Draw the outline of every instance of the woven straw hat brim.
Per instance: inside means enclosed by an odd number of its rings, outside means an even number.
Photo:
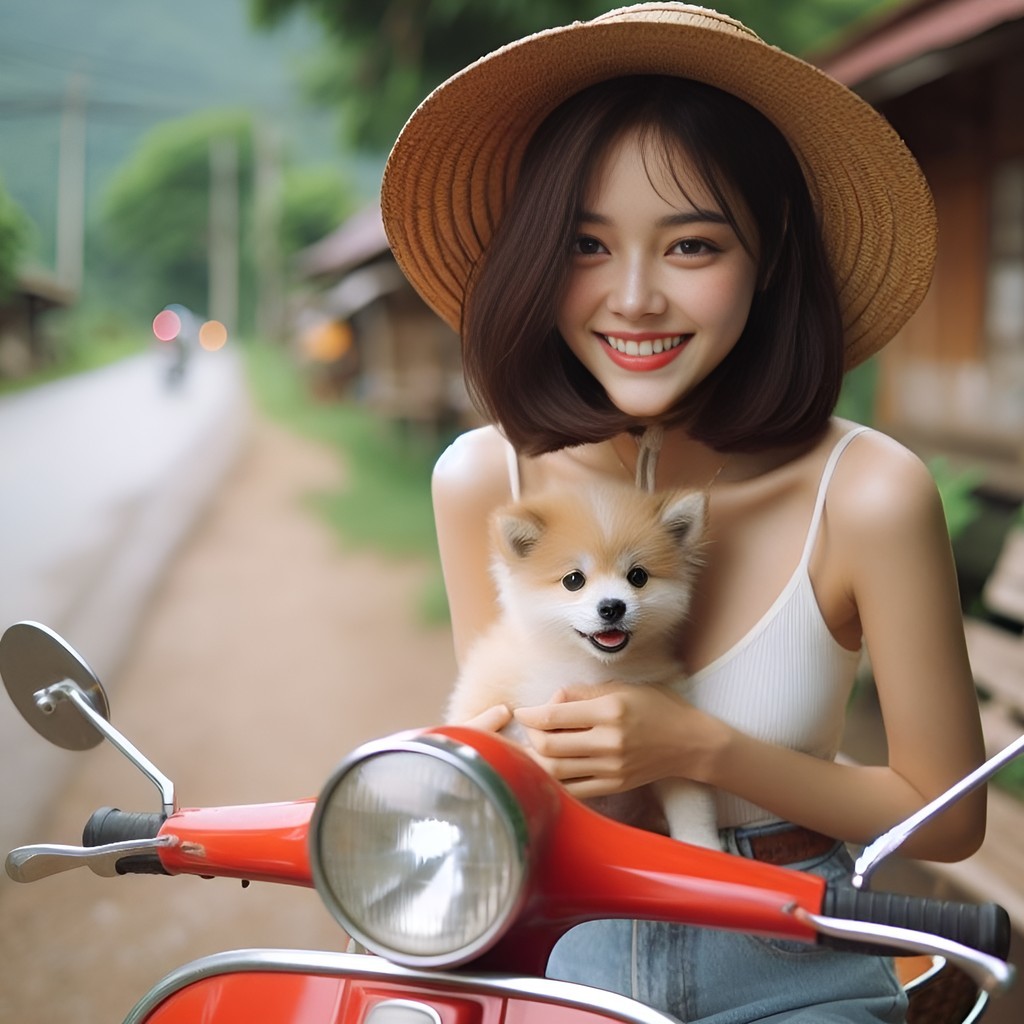
[[[525,146],[543,119],[569,96],[597,82],[625,75],[664,74],[695,79],[732,93],[766,115],[787,137],[803,168],[820,220],[838,290],[849,367],[857,365],[888,342],[918,306],[928,287],[935,258],[936,230],[932,198],[916,161],[886,121],[863,100],[813,66],[767,44],[739,23],[709,10],[671,3],[654,3],[619,9],[592,21],[543,31],[499,49],[456,74],[427,97],[407,122],[390,155],[383,178],[381,204],[387,235],[398,264],[427,303],[458,331],[468,277],[486,247],[510,197]]]

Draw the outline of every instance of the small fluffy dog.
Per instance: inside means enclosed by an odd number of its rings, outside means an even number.
[[[562,686],[611,682],[659,685],[686,696],[686,676],[676,654],[679,627],[688,613],[706,516],[706,495],[691,491],[645,493],[633,487],[607,485],[581,492],[549,491],[496,510],[490,524],[493,549],[492,570],[499,594],[500,619],[471,647],[448,704],[447,721],[464,722],[494,705],[529,706],[547,703]],[[720,848],[712,794],[706,786],[684,779],[668,779],[630,792],[589,802],[606,815],[704,846]],[[513,739],[525,740],[523,729],[514,722],[504,732]]]

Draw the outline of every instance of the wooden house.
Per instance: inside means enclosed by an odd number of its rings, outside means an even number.
[[[321,364],[321,374],[345,377],[348,391],[382,416],[435,430],[474,422],[462,379],[459,337],[426,306],[405,279],[393,258],[383,228],[378,205],[361,210],[332,233],[299,254],[298,273],[316,288],[304,311],[305,326],[301,332],[308,358]]]
[[[0,378],[19,378],[45,366],[53,360],[52,341],[46,330],[45,315],[50,310],[69,307],[74,301],[74,293],[60,285],[52,276],[42,271],[27,271],[20,274],[11,292],[0,300]]]
[[[934,282],[920,310],[878,358],[877,424],[924,455],[943,454],[953,463],[981,467],[986,487],[1019,502],[1024,496],[1024,0],[911,0],[870,23],[827,52],[811,59],[856,91],[884,114],[918,159],[934,193],[940,234]]]

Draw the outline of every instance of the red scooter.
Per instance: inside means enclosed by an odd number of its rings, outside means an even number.
[[[868,891],[873,869],[913,831],[1022,750],[1024,738],[863,852],[849,885],[832,886],[815,876],[685,844],[608,820],[573,799],[523,752],[498,736],[456,726],[407,732],[364,745],[343,760],[316,800],[200,809],[179,809],[171,782],[110,724],[106,693],[85,661],[55,633],[35,622],[13,624],[0,639],[0,675],[16,708],[39,733],[65,749],[86,749],[106,738],[150,778],[160,793],[160,812],[96,811],[86,827],[82,846],[33,845],[11,851],[5,869],[17,881],[29,882],[84,864],[103,877],[129,873],[190,874],[314,886],[345,932],[372,955],[266,949],[237,950],[205,957],[172,972],[141,998],[125,1020],[131,1024],[233,1024],[255,1020],[286,1024],[590,1024],[609,1021],[677,1024],[674,1019],[618,994],[543,978],[547,957],[560,934],[581,921],[614,917],[657,919],[867,951],[924,955],[929,969],[908,986],[912,1000],[935,993],[951,1021],[977,1021],[989,997],[1011,985],[1008,916],[995,904],[960,904]]]

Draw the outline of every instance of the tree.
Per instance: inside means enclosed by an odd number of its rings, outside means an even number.
[[[254,22],[269,29],[299,7],[309,8],[324,25],[326,36],[322,53],[306,69],[306,89],[317,102],[339,109],[343,132],[350,142],[379,150],[389,148],[406,117],[435,85],[482,55],[530,32],[579,19],[587,19],[622,5],[614,0],[381,0],[372,4],[361,0],[249,0]],[[722,12],[737,17],[768,41],[794,52],[803,52],[864,14],[892,4],[892,0],[723,0],[714,5]]]
[[[129,306],[137,312],[154,312],[170,302],[178,302],[199,312],[207,309],[209,199],[210,195],[210,146],[213,139],[231,139],[238,151],[238,183],[240,202],[247,203],[251,192],[253,143],[251,118],[246,112],[218,111],[165,122],[146,135],[129,161],[114,176],[103,200],[100,226],[106,243],[99,249],[107,266],[105,277],[118,279],[122,306]]]
[[[280,225],[281,246],[285,253],[292,254],[316,242],[355,211],[354,192],[340,178],[335,168],[320,166],[289,169],[285,172]]]
[[[10,293],[16,283],[19,267],[27,247],[29,236],[29,222],[27,217],[0,182],[0,302]]]
[[[316,101],[339,108],[345,132],[351,142],[379,150],[389,147],[406,116],[431,88],[459,68],[503,44],[562,20],[587,19],[610,7],[599,0],[383,0],[372,4],[361,0],[249,0],[255,22],[265,27],[272,27],[298,6],[309,7],[323,24],[327,36],[323,53],[307,69],[306,86]]]
[[[234,179],[238,216],[239,288],[242,328],[252,328],[257,285],[254,255],[261,228],[255,194],[258,128],[249,112],[223,110],[203,113],[163,123],[146,136],[130,160],[118,172],[108,189],[97,229],[104,243],[95,247],[104,264],[101,277],[116,284],[120,306],[148,316],[173,301],[202,313],[210,312],[208,291],[211,242],[211,147],[215,141],[231,141],[237,158]],[[281,272],[295,249],[332,230],[354,204],[354,191],[339,173],[324,169],[304,172],[286,167],[280,176],[281,192],[269,206],[277,222],[268,228],[276,233]]]

